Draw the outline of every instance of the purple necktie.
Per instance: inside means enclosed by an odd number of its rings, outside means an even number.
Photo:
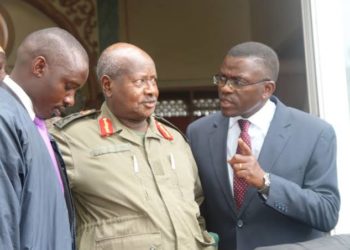
[[[234,196],[237,208],[238,208],[239,210],[242,205],[244,198],[244,196],[248,186],[247,182],[242,178],[238,178],[235,174],[234,179]],[[247,120],[240,119],[239,121],[238,119],[239,126],[241,130],[240,137],[250,148],[251,146],[251,142],[250,137],[248,133],[249,125],[250,127],[250,122]],[[237,146],[237,154],[241,154],[241,150],[239,146]]]
[[[54,168],[54,169],[59,180],[60,185],[62,190],[63,193],[64,191],[63,185],[60,173],[54,152],[49,138],[47,129],[45,123],[45,121],[37,117],[35,117],[34,122],[41,136],[44,141],[50,155]]]

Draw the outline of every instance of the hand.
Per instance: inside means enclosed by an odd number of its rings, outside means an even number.
[[[244,179],[249,185],[255,187],[260,190],[264,185],[264,181],[263,177],[265,173],[254,156],[253,156],[250,148],[240,137],[238,141],[238,146],[241,150],[241,154],[235,154],[232,159],[228,161],[233,169],[235,175],[239,177]]]

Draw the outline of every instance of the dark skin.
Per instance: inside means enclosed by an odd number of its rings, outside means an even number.
[[[271,96],[275,89],[275,85],[274,81],[270,80],[265,82],[242,87],[231,87],[226,85],[218,88],[221,110],[224,115],[229,117],[240,116],[244,118],[248,118],[260,110]],[[271,78],[268,74],[260,58],[252,57],[238,57],[226,56],[219,73],[231,78],[238,78],[247,83],[252,83]],[[264,184],[264,180],[263,177],[265,173],[259,164],[257,160],[253,155],[251,150],[247,144],[240,138],[237,146],[241,148],[241,154],[236,154],[228,161],[232,167],[235,175],[244,179],[249,185],[259,189],[263,188]]]
[[[39,118],[46,119],[56,116],[60,116],[64,112],[65,108],[74,105],[74,99],[76,91],[84,85],[88,76],[88,63],[85,61],[78,55],[72,53],[68,55],[70,56],[62,57],[58,63],[50,63],[49,59],[43,55],[32,58],[29,55],[23,64],[16,64],[11,74],[11,78],[21,86],[31,99],[33,103],[34,112]],[[30,52],[24,51],[23,53],[28,53]]]
[[[140,49],[130,44],[118,43],[108,48],[108,53],[113,53],[114,59],[119,61],[124,69],[122,75],[113,79],[109,76],[105,75],[101,77],[101,82],[107,105],[116,117],[126,126],[132,129],[145,132],[148,127],[148,119],[153,113],[155,109],[157,100],[159,93],[156,81],[157,75],[155,65],[150,56]],[[145,84],[140,84],[143,80]]]

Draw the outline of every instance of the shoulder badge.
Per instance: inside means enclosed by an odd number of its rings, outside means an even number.
[[[70,115],[64,117],[53,123],[56,128],[61,129],[63,128],[72,122],[84,117],[96,114],[97,114],[101,111],[94,110],[96,109],[92,109],[90,110],[86,110],[70,114]]]
[[[111,135],[115,132],[114,131],[111,120],[107,118],[103,117],[99,119],[100,133],[102,137],[106,137]]]
[[[172,135],[173,134],[170,134],[166,128],[159,122],[156,120],[155,119],[156,126],[158,130],[164,138],[170,141],[172,141],[174,139]]]
[[[188,140],[185,134],[177,127],[169,121],[162,117],[161,117],[154,115],[155,120],[159,123],[160,122],[161,122],[174,129],[181,134],[186,142],[188,142]]]

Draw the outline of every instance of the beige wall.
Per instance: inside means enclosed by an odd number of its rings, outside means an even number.
[[[3,8],[7,11],[11,18],[14,28],[15,29],[9,32],[13,32],[14,40],[14,45],[11,47],[13,48],[10,54],[7,54],[8,60],[8,69],[11,70],[13,66],[15,59],[16,49],[25,36],[35,30],[48,27],[57,26],[55,23],[44,14],[25,2],[16,0],[1,0],[1,4]]]
[[[281,73],[276,94],[289,104],[298,108],[306,110],[308,105],[307,96],[306,79],[300,0],[204,0],[179,0],[175,1],[153,0],[119,0],[119,14],[119,40],[136,44],[148,52],[155,60],[158,72],[160,87],[211,86],[211,76],[217,72],[224,55],[231,46],[243,41],[254,40],[266,43],[277,51],[281,60]],[[1,0],[1,4],[11,16],[15,29],[15,42],[12,53],[8,55],[8,63],[11,68],[14,61],[15,49],[24,36],[36,29],[57,25],[44,14],[23,1],[17,0]],[[97,36],[97,27],[93,26],[91,36],[93,41]],[[96,88],[90,88],[88,93],[97,91]],[[57,9],[60,2],[54,1]]]
[[[224,55],[233,44],[250,39],[251,35],[250,22],[250,10],[249,1],[243,0],[190,0],[179,0],[175,1],[153,0],[147,0],[129,1],[121,0],[119,9],[121,26],[120,31],[120,40],[136,44],[146,50],[155,60],[157,67],[161,87],[168,86],[211,85],[211,76],[217,72]]]

